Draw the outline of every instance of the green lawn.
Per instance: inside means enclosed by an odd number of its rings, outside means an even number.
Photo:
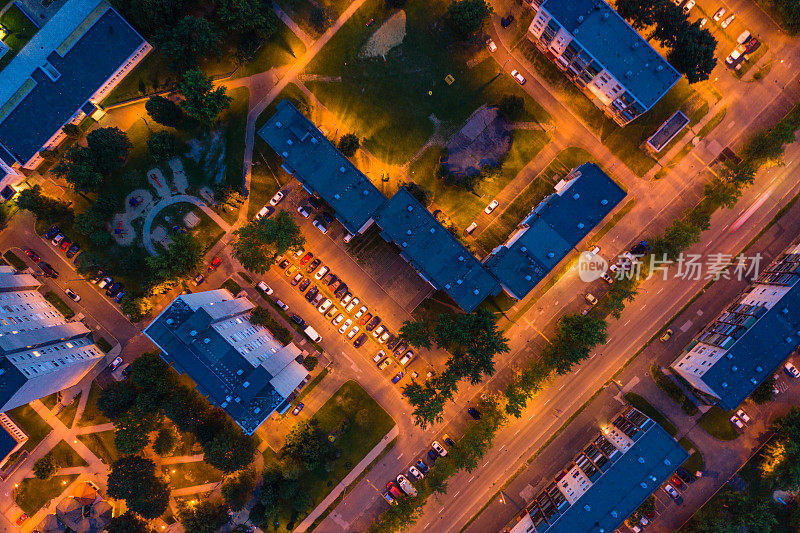
[[[726,411],[716,406],[713,406],[698,419],[698,424],[710,435],[718,440],[727,441],[737,439],[740,434],[730,421],[730,417],[734,414],[734,411]]]
[[[12,266],[16,269],[21,271],[27,269],[27,264],[13,252],[11,250],[7,250],[3,255],[3,258]]]
[[[335,485],[339,483],[390,430],[396,423],[371,397],[363,388],[354,381],[348,381],[320,408],[314,416],[319,422],[322,430],[329,433],[338,429],[346,417],[351,422],[347,430],[336,435],[334,443],[341,452],[341,456],[334,462],[334,469],[330,472],[305,472],[300,479],[300,484],[312,497],[314,506],[320,503]],[[355,414],[362,409],[368,410],[371,416],[369,425],[362,427],[355,423]],[[264,453],[265,467],[277,461],[277,456],[270,448]],[[303,519],[302,515],[294,518],[295,525]],[[282,515],[282,522],[289,518]]]
[[[59,468],[65,468],[81,466],[87,466],[88,464],[67,442],[62,440],[47,454],[52,456]]]
[[[528,213],[547,196],[554,192],[554,185],[575,167],[587,162],[597,162],[591,154],[582,148],[571,147],[562,151],[545,168],[503,211],[501,215],[497,218],[477,236],[477,242],[487,251],[506,241],[510,234]]]
[[[237,294],[242,290],[240,285],[236,281],[229,277],[221,286],[220,288],[228,290],[231,294],[235,296]]]
[[[363,140],[363,145],[380,160],[394,164],[403,164],[411,158],[433,133],[434,127],[429,117],[433,115],[441,122],[446,134],[452,133],[482,104],[497,104],[505,93],[523,96],[529,114],[542,122],[550,121],[549,115],[535,102],[506,74],[501,73],[500,66],[491,57],[470,69],[466,62],[473,57],[474,52],[455,44],[448,47],[451,37],[441,17],[449,3],[442,0],[406,4],[407,34],[402,44],[389,51],[386,58],[358,58],[358,52],[369,37],[391,13],[382,0],[368,0],[326,45],[308,66],[307,73],[341,77],[341,82],[311,81],[305,83],[336,117],[338,132],[355,131]],[[444,80],[449,73],[456,81],[450,86]],[[367,28],[366,22],[374,18],[375,23]]]
[[[303,389],[297,396],[291,405],[295,406],[307,395],[326,377],[329,372],[329,368],[325,368],[306,385]]]
[[[245,135],[249,97],[249,89],[242,87],[227,92],[233,99],[230,108],[221,116],[220,121],[225,123],[226,131],[226,181],[231,186],[240,189],[243,182],[243,169],[245,142]]]
[[[2,41],[10,48],[0,60],[0,70],[2,70],[11,60],[27,43],[36,33],[38,29],[17,5],[12,5],[0,18],[0,24],[8,30],[8,34]]]
[[[6,413],[12,420],[28,437],[28,439],[21,449],[14,454],[17,455],[25,450],[30,451],[34,449],[52,430],[51,426],[28,405],[24,405],[6,412]],[[13,462],[16,457],[9,458],[9,463]]]
[[[704,467],[704,460],[702,455],[695,444],[688,438],[684,437],[679,440],[679,442],[686,450],[691,452],[689,458],[683,463],[683,467],[693,474],[698,471],[702,471]]]
[[[35,478],[30,478],[23,480],[15,491],[15,501],[24,512],[29,516],[33,516],[38,510],[52,499],[57,497],[79,476],[76,474],[63,476],[55,476],[47,480],[42,480]]]
[[[79,396],[67,405],[56,415],[59,420],[68,428],[72,427],[73,422],[77,411],[79,400]]]
[[[40,400],[48,409],[52,410],[58,402],[58,393],[53,393],[49,395],[40,399]]]
[[[409,177],[414,181],[431,192],[434,204],[430,209],[441,208],[459,228],[465,229],[486,206],[541,150],[549,140],[549,134],[535,130],[515,130],[513,134],[512,146],[503,163],[500,172],[480,181],[474,192],[452,185],[446,184],[437,174],[441,149],[437,147],[428,148],[420,158],[409,166]]]
[[[93,433],[78,435],[78,439],[84,444],[99,458],[106,464],[110,465],[119,458],[120,454],[114,444],[114,431],[110,430],[97,433]]]
[[[220,481],[223,475],[222,472],[202,461],[183,463],[162,466],[162,473],[169,482],[172,489],[176,489]]]
[[[103,390],[94,382],[93,382],[90,389],[86,405],[82,415],[78,423],[78,427],[84,427],[107,423],[111,421],[103,415],[97,407],[97,402]]]
[[[113,347],[105,338],[101,337],[97,337],[95,343],[104,353],[108,353]]]
[[[626,401],[627,401],[637,409],[659,424],[673,437],[677,434],[677,428],[668,418],[655,408],[652,404],[639,394],[629,392],[624,395]]]
[[[161,210],[155,218],[152,227],[163,226],[168,232],[177,224],[192,233],[201,244],[204,251],[210,249],[224,234],[224,230],[204,212],[199,208],[193,204],[186,202],[180,202],[168,206]],[[191,211],[200,218],[200,222],[194,228],[190,229],[186,228],[184,221],[184,217]]]
[[[56,309],[60,313],[67,319],[72,318],[75,314],[71,307],[58,295],[54,291],[49,291],[44,294],[44,298],[52,304]]]

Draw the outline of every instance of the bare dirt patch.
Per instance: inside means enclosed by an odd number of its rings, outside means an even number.
[[[406,14],[404,10],[399,10],[382,24],[369,38],[359,53],[359,56],[364,58],[379,57],[385,57],[388,52],[393,48],[401,44],[406,36]]]

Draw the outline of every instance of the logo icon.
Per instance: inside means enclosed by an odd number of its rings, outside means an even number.
[[[580,279],[584,282],[589,283],[601,278],[601,277],[608,269],[608,263],[604,258],[597,254],[586,251],[580,253],[578,264],[578,272]]]

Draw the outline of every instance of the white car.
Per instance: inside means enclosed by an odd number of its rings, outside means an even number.
[[[307,210],[305,206],[302,205],[298,207],[297,212],[304,218],[309,218],[310,214]]]
[[[412,350],[408,350],[399,361],[399,362],[402,366],[406,366],[410,361],[413,357],[413,355],[414,355]]]
[[[300,248],[294,253],[295,258],[299,258],[304,255],[305,251],[304,249]]]
[[[702,29],[707,23],[708,21],[708,19],[704,17],[700,21],[699,27]]]
[[[284,193],[280,191],[278,191],[272,198],[268,203],[272,206],[276,206],[284,197]]]
[[[424,475],[414,466],[410,466],[409,471],[410,475],[417,480],[423,479]]]
[[[484,211],[487,214],[491,214],[494,210],[499,204],[498,200],[494,200],[488,204]]]
[[[75,302],[79,302],[81,299],[81,297],[75,293],[72,289],[66,287],[65,292],[68,297]]]
[[[353,298],[353,297],[352,293],[348,292],[342,297],[340,301],[341,305],[346,306]]]
[[[688,0],[688,2],[684,5],[682,9],[684,14],[688,14],[691,10],[696,4],[696,0]]]
[[[448,452],[447,451],[438,441],[433,441],[432,445],[431,445],[434,450],[442,457],[446,456]]]
[[[389,338],[391,334],[387,331],[386,330],[378,339],[379,343],[383,344],[386,343]]]
[[[354,235],[350,233],[347,233],[347,234],[343,239],[345,243],[349,243],[354,237]]]
[[[790,375],[795,378],[800,378],[800,372],[791,362],[787,362],[784,366],[785,371]]]
[[[349,313],[360,303],[360,301],[358,297],[354,297],[347,306],[346,305],[345,311]]]
[[[737,50],[735,50],[726,58],[726,62],[728,65],[732,65],[741,55],[741,53]]]
[[[353,324],[353,320],[348,318],[340,327],[338,331],[339,331],[340,334],[344,334],[347,329]]]
[[[734,415],[730,418],[730,422],[739,429],[742,430],[744,429],[744,425],[740,419],[735,415]]]
[[[332,324],[335,326],[338,326],[344,319],[344,315],[340,313],[332,320]]]
[[[735,14],[732,14],[722,22],[721,25],[722,28],[727,28],[730,24],[735,18]]]
[[[122,364],[123,360],[121,357],[118,357],[113,360],[109,366],[111,371],[113,372],[115,370]]]
[[[368,309],[367,306],[363,306],[355,313],[354,318],[357,319],[361,318],[362,315],[367,312]]]
[[[467,234],[471,234],[477,227],[477,223],[473,221],[465,230]]]
[[[263,207],[262,207],[255,217],[256,220],[260,220],[262,218],[269,216],[274,209],[273,207],[267,205]]]
[[[352,339],[360,330],[361,329],[357,326],[353,326],[351,330],[346,335],[348,339]]]
[[[520,72],[515,69],[511,71],[511,74],[514,78],[520,85],[524,85],[526,81],[526,79],[522,76]]]
[[[318,308],[318,311],[323,314],[331,307],[332,303],[332,301],[328,298],[326,298]]]
[[[319,280],[323,278],[328,273],[330,269],[326,266],[323,266],[319,268],[319,269],[314,275],[315,279]]]
[[[727,10],[723,7],[724,8],[720,8],[713,16],[713,19],[715,22],[720,20],[725,14]]]
[[[486,42],[487,47],[489,51],[493,53],[497,50],[497,46],[490,37]]]
[[[742,410],[744,409],[740,409],[736,411],[736,416],[746,424],[750,424],[751,418]]]
[[[317,220],[315,220],[311,223],[322,233],[326,235],[328,231],[328,227],[324,225],[324,224]]]
[[[265,282],[261,281],[257,284],[257,287],[267,295],[270,295],[274,292],[272,288],[269,287]]]
[[[375,338],[376,338],[380,337],[385,331],[386,330],[385,326],[381,323],[372,333]]]
[[[596,246],[587,252],[588,259],[591,259],[595,257],[601,250],[600,246]]]
[[[373,358],[373,362],[378,363],[382,358],[386,356],[386,354],[384,350],[380,350]]]

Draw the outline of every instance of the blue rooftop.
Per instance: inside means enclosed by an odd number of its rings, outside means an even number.
[[[800,282],[795,278],[794,286],[776,303],[768,310],[729,348],[728,352],[703,374],[701,379],[720,397],[719,405],[724,409],[730,410],[738,407],[783,361],[787,359],[800,343]]]
[[[0,462],[2,462],[14,449],[17,445],[17,441],[6,428],[0,425]]]
[[[285,381],[292,381],[283,377],[283,369],[292,363],[297,354],[285,349],[274,354],[267,364],[254,365],[230,344],[212,325],[217,319],[204,306],[195,310],[180,296],[145,329],[145,334],[162,350],[160,356],[180,373],[186,373],[197,385],[197,389],[214,405],[220,406],[247,434],[251,434],[287,399],[288,395],[299,383],[288,385],[282,394],[274,387]],[[217,302],[214,308],[224,306],[227,302]],[[228,300],[235,305],[237,300]],[[273,373],[266,368],[268,363]]]
[[[350,233],[356,234],[371,220],[374,214],[387,199],[360,170],[356,168],[318,129],[315,125],[287,100],[283,100],[277,104],[277,110],[258,133],[284,161],[283,165],[286,171],[298,178],[309,192],[317,194],[335,210],[336,217]]]
[[[0,142],[7,150],[0,150],[0,155],[10,166],[14,161],[25,164],[87,101],[126,61],[145,41],[113,8],[107,8],[103,14],[97,19],[62,57],[56,50],[64,43],[56,42],[46,59],[52,68],[48,67],[49,75],[39,66],[29,77],[36,83],[0,123]],[[3,75],[13,77],[17,59],[24,66],[25,52],[24,48],[4,70]],[[7,160],[9,152],[13,159]],[[39,33],[46,33],[45,28]]]
[[[634,444],[593,482],[592,486],[547,529],[548,533],[587,533],[612,532],[656,490],[688,457],[687,451],[679,444],[657,423],[653,422],[634,439]]]
[[[626,197],[625,191],[594,163],[585,163],[572,171],[563,187],[543,200],[520,225],[520,229],[512,235],[508,242],[494,250],[485,261],[485,265],[512,295],[521,300]]]
[[[604,0],[545,0],[542,6],[554,19],[580,43],[582,47],[598,61],[647,109],[654,105],[682,76],[635,30],[613,9]]]
[[[500,290],[500,284],[473,255],[446,229],[435,219],[431,212],[416,200],[405,188],[401,188],[376,214],[375,221],[383,230],[381,234],[386,240],[394,242],[398,246],[403,257],[416,268],[422,277],[432,283],[436,288],[443,290],[467,312],[471,312],[486,298],[497,294]]]

